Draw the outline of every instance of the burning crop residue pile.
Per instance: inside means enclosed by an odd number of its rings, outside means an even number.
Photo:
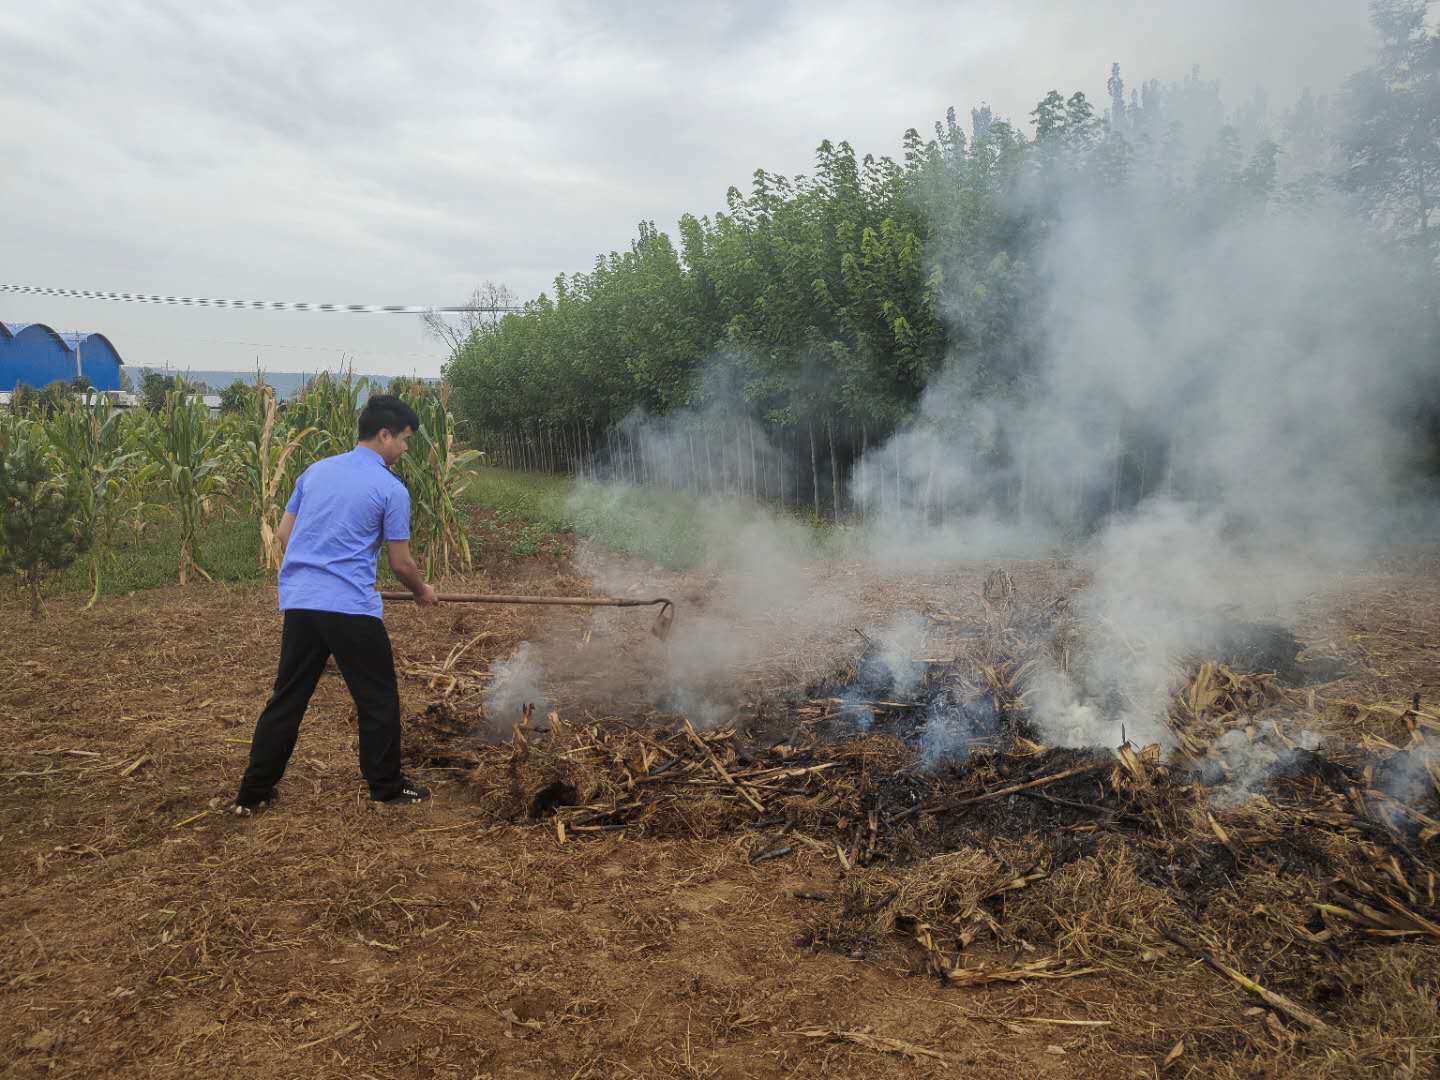
[[[1065,668],[1084,641],[1061,604],[1026,613],[1005,602],[992,622],[975,630],[939,610],[863,636],[863,651],[841,671],[737,724],[701,731],[681,717],[654,716],[639,722],[526,716],[505,742],[463,745],[453,735],[476,725],[438,705],[419,721],[423,757],[463,769],[475,802],[494,820],[538,821],[564,844],[602,833],[665,838],[737,836],[750,863],[773,863],[830,880],[799,888],[803,944],[860,958],[906,956],[911,967],[950,985],[1108,979],[1125,970],[1173,1009],[1196,993],[1196,964],[1241,995],[1233,1022],[1195,1020],[1190,1060],[1240,1069],[1249,1055],[1318,1053],[1348,1041],[1354,1061],[1383,1053],[1400,1013],[1409,1038],[1440,1038],[1433,1002],[1439,988],[1440,769],[1428,750],[1440,723],[1417,704],[1391,718],[1397,741],[1321,749],[1315,688],[1293,685],[1333,670],[1333,663],[1297,660],[1298,641],[1278,628],[1243,627],[1226,649],[1183,670],[1163,723],[1168,745],[1056,746],[1031,710],[1049,672]]]

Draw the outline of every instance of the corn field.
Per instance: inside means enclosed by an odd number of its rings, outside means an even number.
[[[301,472],[318,459],[349,450],[355,444],[357,415],[370,393],[382,390],[361,377],[323,375],[288,402],[280,403],[273,389],[259,379],[243,409],[216,419],[187,386],[171,391],[158,411],[120,410],[100,394],[90,401],[81,396],[0,412],[0,508],[9,526],[0,537],[0,573],[10,571],[29,588],[38,614],[40,581],[75,564],[86,566],[93,605],[122,530],[139,540],[159,523],[167,523],[180,537],[173,579],[183,586],[196,576],[210,578],[203,541],[207,524],[248,518],[259,526],[258,564],[270,574],[278,570],[283,553],[277,534],[284,507]],[[412,493],[412,544],[428,579],[471,568],[461,500],[477,452],[457,447],[448,387],[399,380],[392,387],[421,416],[422,426],[396,469]]]

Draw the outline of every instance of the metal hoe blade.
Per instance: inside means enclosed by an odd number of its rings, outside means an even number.
[[[662,642],[668,640],[673,627],[675,616],[675,605],[668,600],[662,602],[661,609],[654,624],[651,629],[651,633]]]

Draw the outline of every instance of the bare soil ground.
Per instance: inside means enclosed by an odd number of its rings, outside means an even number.
[[[509,820],[476,796],[476,778],[425,755],[434,803],[398,811],[369,804],[357,774],[353,709],[338,674],[323,678],[276,807],[249,822],[214,814],[212,801],[231,795],[276,665],[279,623],[272,590],[190,585],[105,600],[87,613],[76,598],[57,600],[35,625],[15,600],[0,601],[0,723],[9,734],[0,797],[0,1072],[19,1077],[527,1077],[1032,1076],[1431,1076],[1440,1058],[1436,994],[1440,938],[1422,932],[1333,943],[1333,964],[1315,971],[1329,1033],[1321,1038],[1181,950],[1109,930],[1048,936],[1037,915],[1031,941],[976,946],[975,962],[1017,966],[1079,949],[1091,975],[966,986],[937,980],[908,933],[836,943],[842,914],[794,894],[856,896],[835,853],[799,844],[787,857],[752,863],[757,838],[745,830],[596,831],[559,838],[553,820]],[[461,713],[491,667],[528,639],[562,643],[574,662],[558,673],[554,703],[578,723],[606,724],[605,698],[626,721],[644,720],[651,693],[620,693],[660,665],[642,613],[455,607],[425,613],[395,604],[387,618],[400,662],[405,715],[424,733],[426,708],[446,695]],[[1352,659],[1349,676],[1318,688],[1312,721],[1346,744],[1407,738],[1406,705],[1440,695],[1440,585],[1429,562],[1409,560],[1344,584],[1339,604],[1319,603],[1297,630],[1305,644]],[[737,655],[740,706],[754,690],[801,684],[858,644],[850,628],[797,615],[789,649]],[[864,610],[878,612],[946,594],[952,614],[977,600],[988,566],[875,583],[838,566],[815,569],[815,585],[850,591]],[[1060,873],[1047,902],[1085,908],[1085,894],[1123,883],[1136,910],[1169,901],[1104,844]],[[573,594],[591,587],[567,558],[528,559],[446,587]],[[682,601],[680,630],[729,603],[702,574],[643,574],[634,575]],[[1064,566],[1013,567],[1018,589],[1064,591],[1072,575]],[[1282,934],[1265,970],[1287,970]],[[1264,903],[1231,914],[1263,923]]]

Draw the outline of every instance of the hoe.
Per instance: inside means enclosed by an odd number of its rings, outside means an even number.
[[[551,597],[505,594],[457,594],[439,593],[436,600],[444,603],[521,604],[561,606],[618,607],[660,606],[660,611],[650,632],[661,641],[667,640],[673,626],[675,615],[675,604],[667,598],[643,599],[632,599],[608,597]],[[415,599],[410,592],[383,591],[379,594],[384,600],[407,601]]]

